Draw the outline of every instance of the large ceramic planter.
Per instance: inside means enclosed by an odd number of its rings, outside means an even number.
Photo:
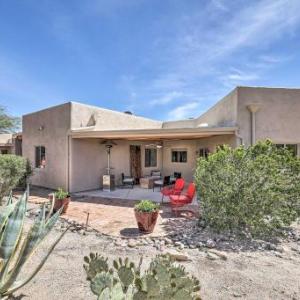
[[[153,232],[158,216],[159,211],[158,210],[151,212],[141,212],[135,209],[135,215],[139,230],[143,233],[149,233]]]
[[[53,210],[56,212],[57,211],[63,206],[62,214],[66,213],[67,210],[71,199],[70,197],[67,197],[63,199],[59,199],[55,198],[54,206]]]

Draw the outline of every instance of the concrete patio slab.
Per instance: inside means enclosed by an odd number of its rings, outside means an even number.
[[[79,192],[74,194],[75,197],[89,197],[104,198],[130,200],[138,201],[143,200],[149,200],[153,201],[157,203],[161,203],[162,196],[158,187],[154,191],[151,189],[145,189],[138,187],[140,186],[135,186],[133,189],[129,188],[117,188],[113,191],[104,191],[99,189],[90,191]],[[195,196],[192,204],[197,206],[197,197]],[[163,203],[168,203],[169,201],[168,197],[164,197]]]

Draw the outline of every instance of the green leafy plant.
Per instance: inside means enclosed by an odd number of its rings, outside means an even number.
[[[64,191],[62,188],[58,188],[58,189],[54,194],[56,199],[62,200],[70,196],[68,192]]]
[[[255,236],[262,236],[279,233],[284,226],[288,226],[300,216],[300,160],[291,153],[288,149],[278,148],[270,141],[264,141],[248,148],[242,146],[235,149],[224,146],[206,159],[198,159],[195,175],[195,179],[199,193],[202,221],[217,231],[233,231],[246,233]]]
[[[48,250],[46,254],[35,269],[28,272],[24,279],[19,279],[20,272],[25,264],[54,226],[60,215],[60,211],[50,217],[50,212],[46,215],[46,206],[42,207],[40,214],[36,219],[26,235],[24,233],[24,222],[28,197],[28,193],[26,192],[14,203],[11,195],[10,195],[6,206],[3,206],[0,211],[0,233],[1,231],[0,243],[0,299],[13,293],[28,283],[38,272],[42,267],[51,253],[66,231],[60,235]]]
[[[26,161],[27,160],[22,157],[14,155],[8,154],[6,155],[0,155],[0,204],[1,206],[3,201],[4,196],[7,196],[12,189],[16,187],[20,180],[26,173]]]
[[[98,254],[91,253],[89,256],[84,257],[84,268],[87,274],[87,278],[90,282],[90,287],[92,291],[98,298],[98,300],[106,299],[121,300],[132,300],[155,299],[161,300],[182,299],[201,299],[199,295],[200,287],[199,281],[195,277],[191,276],[186,272],[184,267],[178,265],[168,256],[162,255],[158,256],[152,260],[148,269],[141,275],[142,258],[137,266],[127,258],[123,261],[120,257],[118,260],[113,261],[113,268],[110,269],[106,259]]]
[[[156,211],[159,209],[159,205],[149,200],[142,200],[137,204],[135,205],[135,209],[140,212],[148,212],[148,213]]]

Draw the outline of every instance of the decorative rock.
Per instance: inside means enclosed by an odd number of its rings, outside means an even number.
[[[210,253],[208,252],[206,256],[207,258],[211,260],[216,260],[220,258],[216,255],[212,253]]]
[[[205,242],[204,244],[201,240],[199,243],[198,241],[197,247],[199,248],[203,248],[205,246]]]
[[[186,261],[190,261],[190,259],[187,254],[183,253],[184,252],[179,252],[176,250],[171,249],[169,250],[164,254],[166,254],[170,255],[170,257],[177,261],[183,262]]]
[[[219,251],[215,250],[209,250],[208,253],[216,255],[220,258],[225,261],[227,260],[227,256],[223,253]]]
[[[166,245],[169,245],[173,243],[171,239],[167,237],[165,237],[164,240]]]
[[[208,239],[206,242],[206,246],[209,248],[215,248],[216,247],[216,243],[211,239]]]
[[[132,248],[136,247],[136,242],[133,240],[129,240],[127,246],[128,244],[128,247]]]
[[[272,250],[276,251],[277,249],[276,245],[275,245],[271,243],[266,243],[265,245],[265,249],[268,250]]]

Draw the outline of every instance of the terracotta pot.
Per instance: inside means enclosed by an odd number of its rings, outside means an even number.
[[[53,207],[54,212],[58,211],[62,206],[64,206],[62,212],[62,214],[66,213],[67,210],[71,199],[70,197],[67,197],[63,199],[56,199],[55,197],[54,209]]]
[[[149,233],[153,232],[158,216],[159,211],[157,210],[153,212],[142,212],[135,210],[135,215],[139,230],[144,233]]]

